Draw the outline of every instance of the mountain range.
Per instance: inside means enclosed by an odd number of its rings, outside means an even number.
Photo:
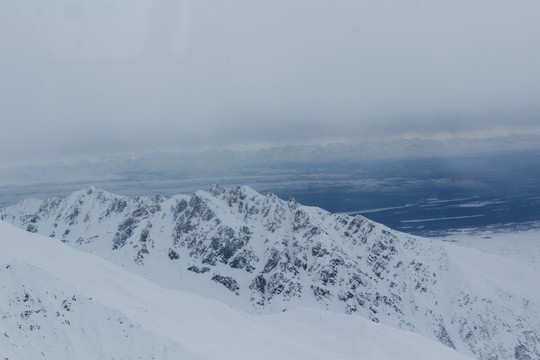
[[[0,358],[9,360],[28,359],[70,359],[185,359],[189,360],[212,359],[393,359],[472,359],[444,346],[413,333],[374,323],[362,318],[301,307],[286,313],[263,316],[252,316],[219,302],[178,290],[166,289],[92,254],[83,253],[57,241],[39,235],[27,233],[0,221],[0,317]]]
[[[198,311],[204,313],[204,323],[229,316],[227,311],[212,314],[214,306],[232,311],[250,319],[265,319],[279,327],[317,317],[334,323],[337,315],[345,328],[357,321],[365,325],[365,318],[395,331],[412,332],[440,343],[464,355],[479,359],[540,359],[540,292],[534,272],[514,261],[435,240],[400,233],[362,217],[329,213],[319,208],[302,206],[293,199],[284,201],[272,194],[262,195],[247,187],[228,188],[213,185],[208,191],[198,191],[190,195],[139,197],[118,196],[96,188],[83,189],[67,197],[44,200],[29,199],[0,210],[0,219],[32,233],[38,233],[59,241],[35,237],[24,246],[7,258],[2,282],[12,289],[4,300],[21,310],[33,298],[31,318],[36,314],[51,313],[50,307],[61,309],[67,303],[81,308],[101,315],[79,320],[78,324],[99,342],[100,329],[115,326],[115,332],[129,331],[125,341],[144,346],[145,331],[156,330],[140,322],[140,315],[126,316],[134,308],[145,308],[127,300],[111,308],[109,302],[74,301],[94,292],[65,286],[61,272],[41,271],[56,263],[66,262],[75,266],[78,258],[115,264],[122,267],[122,276],[113,275],[104,292],[117,294],[119,288],[115,284],[143,282],[159,289],[150,289],[141,292],[182,294],[204,304]],[[160,336],[152,341],[139,356],[145,358],[156,349],[174,349],[200,355],[197,349],[181,345],[169,336]],[[40,263],[19,261],[30,253]],[[27,280],[29,289],[38,293],[42,303],[22,286]],[[44,295],[50,283],[56,298]],[[160,300],[150,306],[159,312],[164,298]],[[137,293],[134,297],[148,303],[154,302]],[[79,273],[82,278],[91,266],[86,264]],[[122,279],[126,271],[138,280]],[[19,327],[19,336],[31,336]],[[18,332],[12,318],[10,331]],[[43,277],[48,279],[34,282],[29,279]],[[118,328],[116,318],[125,318]],[[103,271],[98,275],[106,279],[108,275]],[[24,274],[20,281],[15,280],[19,273]],[[62,268],[69,273],[71,265]],[[181,321],[179,315],[170,316]],[[337,358],[329,355],[321,358]]]

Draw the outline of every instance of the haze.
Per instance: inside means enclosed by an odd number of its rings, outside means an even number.
[[[59,1],[0,1],[0,120],[0,164],[162,150],[182,150],[224,148],[258,148],[270,145],[345,142],[402,137],[423,137],[537,133],[540,110],[540,45],[538,41],[540,4],[536,1],[331,1],[194,1]]]

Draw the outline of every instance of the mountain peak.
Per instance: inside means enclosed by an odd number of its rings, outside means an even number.
[[[221,195],[228,191],[228,189],[222,185],[214,184],[209,189],[209,191],[212,195],[217,196]]]
[[[74,191],[71,195],[71,196],[76,197],[98,197],[102,196],[115,197],[121,196],[109,192],[102,189],[96,186],[89,186],[89,187],[81,189],[81,190]]]

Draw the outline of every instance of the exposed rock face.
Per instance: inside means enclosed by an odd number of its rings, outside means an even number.
[[[540,358],[540,341],[537,299],[528,299],[502,289],[478,290],[468,279],[445,244],[396,232],[360,216],[354,217],[327,213],[321,209],[302,206],[293,200],[283,201],[271,194],[264,196],[246,187],[226,188],[214,185],[208,192],[201,191],[189,196],[130,198],[115,195],[93,188],[77,192],[66,198],[41,201],[26,201],[0,211],[1,219],[27,230],[51,236],[82,250],[95,253],[162,284],[202,293],[255,313],[282,311],[299,306],[311,306],[365,316],[376,322],[381,322],[426,335],[460,351],[473,354],[482,359]]]

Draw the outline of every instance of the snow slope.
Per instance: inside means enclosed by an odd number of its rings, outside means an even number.
[[[332,214],[317,208],[302,206],[293,200],[283,201],[271,194],[264,196],[247,187],[227,188],[215,186],[208,191],[199,191],[190,196],[126,198],[93,188],[81,190],[64,199],[26,200],[14,206],[0,210],[0,218],[26,230],[54,237],[75,248],[98,255],[162,286],[205,296],[252,314],[272,314],[304,307],[358,315],[396,328],[410,330],[480,359],[517,359],[540,358],[540,292],[534,271],[515,262],[437,241],[399,233],[362,217]]]
[[[80,252],[52,239],[25,232],[0,221],[0,317],[0,358],[13,360],[42,358],[49,359],[238,359],[459,359],[469,358],[442,345],[413,333],[374,323],[360,317],[304,308],[281,314],[255,317],[244,313],[216,301],[177,290],[166,289],[93,255]]]
[[[534,223],[530,225],[536,228],[527,230],[503,229],[489,229],[481,231],[469,231],[466,229],[459,231],[455,231],[441,237],[437,237],[438,239],[467,247],[474,248],[483,252],[510,258],[527,266],[540,273],[540,230],[538,230],[540,224]]]

